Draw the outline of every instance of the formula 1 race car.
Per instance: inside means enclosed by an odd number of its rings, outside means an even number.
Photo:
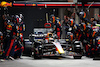
[[[70,44],[67,44],[68,39],[57,39],[57,36],[56,35],[49,32],[50,33],[46,33],[50,30],[48,29],[34,29],[34,33],[36,34],[31,34],[30,33],[29,38],[33,43],[33,53],[32,53],[34,57],[34,59],[38,59],[43,57],[44,56],[53,56],[51,55],[60,56],[66,56],[68,51],[71,52],[73,52],[73,54],[72,54],[75,59],[78,58],[79,59],[80,58],[81,60],[82,54],[82,45],[80,41],[74,41],[73,45],[71,46],[73,47],[69,46],[71,47],[67,46]]]

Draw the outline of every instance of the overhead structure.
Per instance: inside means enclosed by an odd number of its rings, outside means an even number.
[[[78,2],[100,2],[100,0],[78,0]]]
[[[41,7],[45,8],[58,7],[75,7],[75,3],[71,2],[39,2],[25,1],[15,1],[12,3],[12,7],[39,7],[37,8]],[[92,7],[100,7],[100,3],[95,3],[90,6]],[[78,7],[82,7],[82,3],[80,2],[78,2],[77,5]],[[91,3],[86,3],[88,4],[84,4],[84,7],[88,7]],[[1,3],[0,5],[1,7]]]

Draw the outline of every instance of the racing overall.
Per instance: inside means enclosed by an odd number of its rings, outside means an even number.
[[[17,19],[17,26],[16,24],[17,32],[17,36],[15,49],[15,53],[14,58],[20,58],[22,51],[23,53],[24,48],[22,44],[23,44],[23,31],[25,31],[25,24],[23,22],[19,22],[18,17]]]
[[[16,29],[15,25],[11,22],[7,22],[6,29],[6,38],[4,42],[4,51],[5,51],[3,55],[4,58],[8,58],[9,56],[13,57],[14,56],[14,52],[15,48],[14,50],[15,45],[14,42],[16,33]]]
[[[61,29],[61,25],[59,23],[55,23],[56,27],[55,30],[58,37],[59,40],[61,37],[62,32]]]

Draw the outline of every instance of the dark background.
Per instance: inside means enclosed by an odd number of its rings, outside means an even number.
[[[50,14],[49,15],[53,14],[53,9],[55,8],[46,8],[48,9],[44,8],[39,8],[25,7],[27,8],[23,7],[12,7],[14,8],[9,8],[8,11],[9,14],[12,15],[17,15],[15,14],[19,15],[20,13],[23,14],[24,18],[24,20],[23,20],[26,26],[26,31],[24,33],[24,38],[28,38],[28,35],[33,32],[33,29],[36,28],[43,28],[45,23],[46,23],[46,13]],[[58,12],[56,7],[56,11],[55,14],[57,17],[58,13],[57,15]]]

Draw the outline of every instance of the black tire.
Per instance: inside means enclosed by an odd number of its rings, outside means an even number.
[[[41,59],[41,57],[39,57],[39,56],[34,54],[34,59]]]
[[[42,59],[42,54],[43,56],[42,51],[42,49],[41,51],[40,49],[38,54],[36,54],[37,51],[35,49],[34,54],[34,59]]]
[[[42,59],[42,56],[38,55],[35,55],[34,53],[34,59]]]
[[[81,59],[83,57],[81,56],[73,56],[75,60],[76,59]]]

